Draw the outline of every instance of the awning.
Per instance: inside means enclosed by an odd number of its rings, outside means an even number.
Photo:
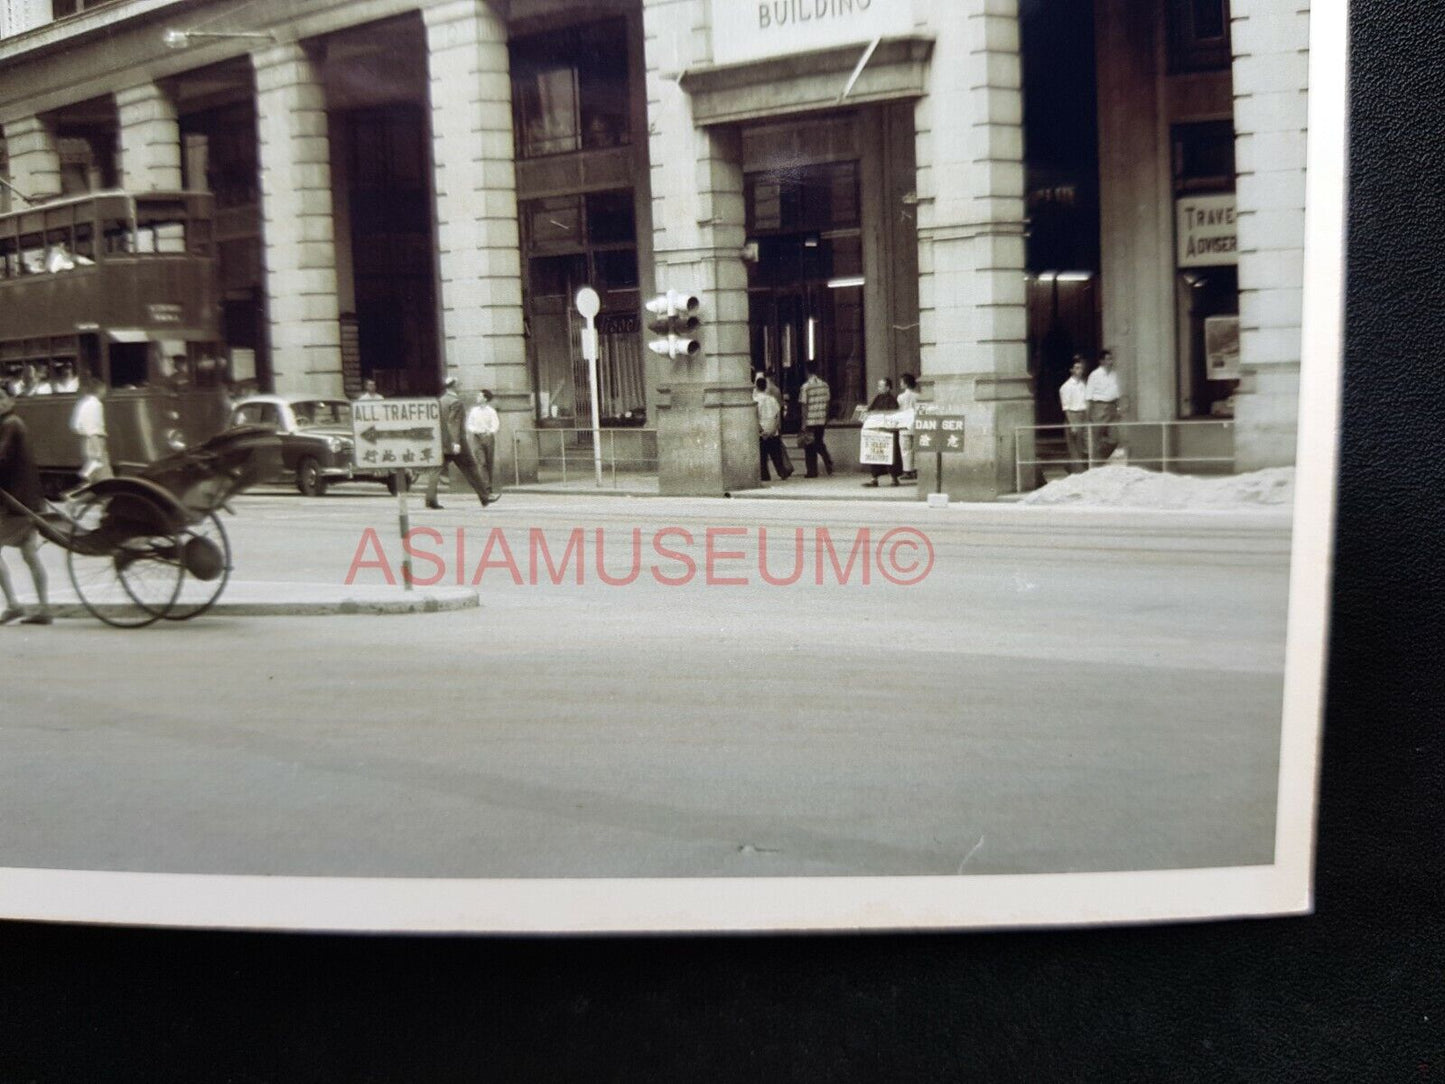
[[[131,343],[160,342],[166,343],[209,342],[215,341],[214,333],[206,332],[199,329],[188,329],[168,326],[155,329],[117,328],[106,329],[105,333],[109,341],[119,343]]]

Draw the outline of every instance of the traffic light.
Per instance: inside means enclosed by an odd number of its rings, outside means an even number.
[[[698,314],[701,303],[699,296],[670,290],[647,302],[645,307],[650,316],[647,326],[651,331],[665,337],[650,341],[649,347],[653,352],[668,358],[686,357],[698,353],[701,348],[697,335],[701,320]]]

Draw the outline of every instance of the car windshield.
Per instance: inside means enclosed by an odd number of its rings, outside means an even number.
[[[351,426],[351,404],[343,400],[315,400],[313,401],[300,401],[292,404],[292,410],[298,426]]]

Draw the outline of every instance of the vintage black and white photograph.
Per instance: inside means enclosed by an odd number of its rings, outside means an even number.
[[[0,0],[0,918],[257,928],[538,931],[843,929],[1073,924],[1308,911],[1337,427],[1344,138],[1344,4],[1254,0]]]

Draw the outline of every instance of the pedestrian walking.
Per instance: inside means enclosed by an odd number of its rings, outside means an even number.
[[[780,480],[786,480],[794,471],[784,462],[781,435],[781,408],[777,400],[767,392],[767,379],[760,375],[755,380],[753,396],[758,412],[761,481],[770,482],[769,463],[770,457]]]
[[[878,487],[879,479],[885,471],[890,475],[893,487],[899,485],[902,472],[901,450],[897,430],[892,429],[892,460],[888,466],[875,464],[870,466],[871,480],[862,484],[866,487]],[[897,411],[900,403],[894,393],[892,380],[888,378],[880,378],[876,386],[876,394],[867,407],[868,413]]]
[[[5,606],[0,615],[0,626],[19,620],[24,624],[47,625],[52,623],[53,617],[48,601],[46,573],[38,555],[38,539],[34,522],[23,511],[11,507],[8,502],[0,502],[0,590],[3,594]],[[0,488],[25,509],[38,513],[43,512],[46,507],[38,469],[28,431],[22,419],[14,413],[14,400],[7,390],[0,389]],[[7,547],[18,548],[29,571],[38,601],[38,607],[28,615],[20,604],[3,558],[3,550]]]
[[[1084,377],[1085,361],[1081,355],[1075,354],[1070,367],[1070,376],[1060,388],[1060,402],[1065,418],[1065,435],[1069,460],[1068,473],[1078,473],[1085,469],[1087,464],[1087,434],[1088,410],[1087,385]]]
[[[912,428],[901,430],[898,434],[902,472],[901,477],[905,480],[916,480],[914,435]],[[902,389],[897,396],[900,410],[914,411],[921,400],[917,387],[916,379],[912,373],[905,372],[899,376]]]
[[[810,370],[802,386],[800,396],[803,413],[803,430],[801,438],[805,459],[805,477],[818,478],[818,462],[820,458],[828,476],[833,475],[833,462],[824,440],[831,393],[828,385],[815,370]]]
[[[465,426],[489,503],[497,499],[494,473],[496,440],[500,427],[500,419],[498,413],[492,405],[493,393],[487,388],[478,393],[475,404],[467,413]]]
[[[444,392],[440,400],[444,444],[443,465],[432,470],[427,485],[425,503],[428,509],[439,509],[443,507],[437,499],[438,484],[442,473],[448,465],[454,464],[475,493],[484,509],[492,502],[478,473],[476,461],[465,431],[465,407],[457,391],[457,378],[449,377],[445,381]]]
[[[1106,348],[1099,356],[1099,365],[1090,373],[1086,385],[1086,394],[1090,421],[1094,426],[1092,431],[1095,439],[1095,458],[1102,461],[1108,460],[1119,445],[1119,433],[1115,425],[1122,417],[1120,388],[1112,352]]]
[[[114,477],[108,450],[108,443],[103,401],[106,394],[106,385],[92,376],[83,384],[83,391],[72,411],[70,425],[71,431],[81,438],[83,461],[80,473],[83,481],[89,484]]]
[[[766,381],[765,390],[770,397],[774,399],[779,409],[780,418],[785,409],[785,399],[780,387],[764,372],[759,370],[754,372],[754,383],[756,389],[756,381],[760,378]],[[779,439],[779,449],[784,470],[779,471],[780,475],[791,475],[794,471],[794,466],[786,444],[781,438],[781,422],[780,420]]]

